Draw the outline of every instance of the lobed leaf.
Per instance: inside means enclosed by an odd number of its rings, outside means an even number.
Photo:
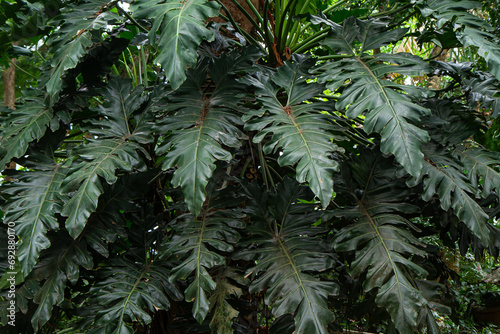
[[[61,270],[57,270],[54,275],[53,275],[46,280],[42,287],[37,293],[34,298],[34,302],[39,305],[33,314],[31,321],[35,332],[42,328],[50,319],[52,314],[52,310],[55,305],[59,305],[64,299],[64,292],[66,285],[66,278],[64,274]]]
[[[464,147],[460,147],[454,151],[455,156],[457,156],[463,164],[467,171],[467,175],[472,185],[477,190],[481,185],[483,198],[487,198],[492,192],[496,190],[497,194],[500,192],[500,174],[497,169],[497,168],[500,163],[500,157],[498,153],[478,148],[473,148],[467,149]]]
[[[138,128],[142,123],[134,124],[133,119],[134,113],[139,109],[146,99],[143,95],[144,87],[140,85],[134,88],[132,84],[132,80],[113,76],[102,91],[102,95],[104,103],[96,108],[103,119],[92,121],[92,127],[90,130],[93,135],[101,137],[121,138],[125,137],[131,140],[139,139],[139,142],[144,141],[143,137],[149,135],[144,128]],[[141,120],[145,115],[138,115]]]
[[[237,114],[238,107],[235,103],[234,94],[240,94],[243,90],[238,84],[227,75],[211,75],[215,85],[214,91],[208,96],[204,94],[203,87],[206,77],[206,73],[201,67],[196,73],[190,72],[189,78],[179,90],[168,99],[167,110],[169,114],[154,128],[163,134],[170,134],[158,147],[156,151],[158,155],[165,155],[163,169],[177,167],[171,182],[175,186],[181,186],[184,194],[187,207],[195,216],[199,214],[206,197],[206,187],[216,167],[215,161],[230,161],[232,156],[226,147],[237,148],[241,145],[240,140],[246,136],[235,126],[242,123]],[[212,72],[216,71],[224,63],[221,61],[214,64]]]
[[[257,143],[263,141],[267,135],[272,134],[271,139],[266,142],[263,148],[266,154],[282,150],[278,160],[280,166],[296,166],[296,178],[299,183],[307,182],[324,207],[328,206],[333,194],[333,174],[338,168],[338,163],[330,157],[337,151],[343,151],[331,141],[341,138],[333,133],[338,130],[333,122],[333,118],[322,111],[331,111],[331,104],[306,101],[318,94],[324,89],[321,85],[314,83],[307,83],[308,75],[304,71],[304,64],[287,62],[273,74],[261,73],[241,80],[256,88],[257,100],[262,103],[261,109],[249,111],[242,119],[246,121],[245,130],[258,131],[253,140]],[[280,87],[284,88],[286,93],[285,99],[281,99]]]
[[[450,157],[446,152],[435,145],[429,146],[424,149],[426,158],[420,179],[409,180],[408,185],[413,186],[423,181],[424,190],[423,188],[422,199],[429,201],[436,193],[440,199],[442,209],[446,210],[453,208],[456,216],[482,241],[488,245],[489,235],[487,224],[488,216],[481,207],[471,196],[476,194],[477,190],[468,182],[467,178],[462,171],[463,168],[461,164]],[[471,172],[476,173],[473,169]]]
[[[14,158],[18,158],[22,156],[26,153],[29,144],[35,140],[42,138],[48,127],[55,131],[59,128],[59,121],[53,112],[52,108],[45,105],[41,96],[28,96],[25,104],[18,106],[16,110],[4,110],[1,116],[7,116],[1,128],[0,137],[0,170],[3,170],[8,163]]]
[[[411,255],[425,257],[426,253],[420,248],[424,245],[408,231],[407,226],[413,225],[399,214],[416,212],[414,207],[403,202],[409,193],[403,188],[405,184],[395,178],[395,171],[390,160],[381,159],[375,151],[362,150],[360,154],[342,168],[344,173],[350,172],[354,178],[347,179],[344,191],[353,195],[353,204],[337,210],[334,215],[347,217],[352,221],[335,235],[333,242],[336,252],[355,252],[355,257],[350,266],[350,273],[355,277],[360,277],[366,272],[366,277],[363,282],[363,288],[367,292],[377,288],[375,302],[388,311],[395,326],[402,333],[411,332],[417,325],[420,309],[428,303],[419,290],[415,288],[413,281],[415,276],[427,276],[427,272],[409,259]],[[362,189],[361,198],[355,194]]]
[[[265,196],[257,187],[249,187],[247,190],[250,201],[247,210],[253,223],[247,229],[251,236],[252,243],[257,245],[255,250],[242,251],[238,257],[248,260],[256,260],[256,266],[249,271],[256,277],[250,287],[250,292],[260,292],[265,291],[265,303],[272,307],[273,315],[277,318],[285,314],[290,313],[294,315],[295,323],[295,330],[298,334],[305,333],[328,333],[327,328],[334,316],[328,307],[328,296],[338,293],[338,286],[332,282],[318,280],[312,273],[322,272],[334,267],[334,260],[328,253],[328,249],[315,236],[323,232],[323,229],[312,225],[319,218],[317,214],[311,211],[315,206],[302,204],[297,200],[302,199],[307,200],[311,198],[311,194],[293,180],[287,178],[278,186],[276,198]],[[277,206],[269,210],[267,200]],[[295,212],[294,205],[301,208]]]
[[[421,14],[426,17],[430,16],[436,19],[438,28],[440,28],[446,24],[452,24],[457,31],[457,37],[464,46],[474,46],[479,48],[478,51],[479,55],[485,59],[492,74],[500,81],[500,52],[499,39],[491,32],[495,29],[486,21],[477,16],[470,13],[469,10],[477,8],[481,6],[481,2],[473,1],[435,0],[429,0],[423,1],[420,7]]]
[[[32,275],[29,276],[30,280],[40,281],[45,280],[41,288],[35,295],[33,301],[38,305],[32,316],[31,320],[35,333],[40,328],[47,323],[51,316],[54,306],[59,305],[64,301],[64,292],[68,281],[75,285],[78,280],[80,275],[79,267],[82,266],[89,271],[93,266],[93,261],[84,241],[73,240],[60,232],[51,239],[52,246],[44,252],[34,269]]]
[[[215,35],[205,27],[204,23],[207,18],[217,16],[220,7],[215,1],[199,0],[187,0],[183,1],[173,0],[164,1],[154,0],[141,0],[136,2],[131,6],[134,12],[134,16],[138,18],[154,18],[153,25],[149,33],[150,43],[158,45],[160,51],[155,61],[162,65],[166,76],[175,91],[186,79],[185,71],[188,67],[195,65],[198,57],[197,48],[203,40],[212,41]]]
[[[105,29],[109,21],[119,17],[108,10],[103,10],[108,1],[96,0],[88,0],[77,4],[70,5],[64,9],[61,18],[63,23],[54,35],[50,42],[52,48],[55,52],[50,65],[49,80],[43,83],[51,97],[57,95],[61,89],[64,75],[67,70],[75,68],[83,56],[87,53],[87,49],[94,44],[93,36],[93,32]]]
[[[194,278],[185,291],[185,300],[193,303],[192,314],[198,322],[202,323],[210,309],[210,302],[207,294],[216,289],[216,283],[212,278],[208,270],[218,266],[226,266],[226,258],[219,253],[230,253],[234,250],[232,245],[239,241],[240,236],[236,229],[244,228],[241,214],[234,212],[229,208],[217,210],[217,206],[209,206],[204,211],[201,217],[197,219],[191,214],[179,218],[172,226],[176,232],[170,241],[165,239],[161,252],[163,257],[170,260],[181,259],[180,263],[172,269],[170,279],[172,281],[180,279],[185,280],[192,276],[194,271]],[[223,190],[217,194],[212,196],[223,196]],[[228,202],[230,208],[235,204]]]
[[[108,184],[112,184],[117,181],[116,170],[132,171],[134,169],[142,169],[144,165],[143,161],[137,151],[141,150],[140,146],[132,142],[128,142],[121,139],[104,139],[100,140],[92,140],[87,144],[75,150],[74,155],[82,158],[69,169],[68,176],[63,183],[63,191],[67,193],[76,191],[71,197],[69,201],[63,207],[61,214],[66,217],[66,227],[68,231],[73,238],[77,238],[84,228],[89,217],[97,209],[98,199],[103,192],[103,187],[100,178],[104,178]]]
[[[430,71],[430,67],[419,57],[403,53],[394,55],[384,54],[372,56],[364,52],[373,48],[393,42],[401,38],[404,32],[400,31],[385,31],[386,24],[382,21],[362,21],[352,18],[345,21],[342,27],[338,26],[333,36],[326,39],[323,44],[350,56],[338,61],[327,63],[319,68],[324,71],[318,78],[320,82],[326,82],[328,90],[335,91],[340,87],[345,86],[336,105],[336,109],[346,109],[348,117],[355,118],[367,111],[363,129],[368,133],[376,132],[381,134],[381,152],[386,153],[392,153],[405,169],[413,176],[419,175],[423,165],[423,154],[419,148],[430,139],[427,132],[414,124],[419,122],[421,117],[429,114],[428,109],[421,107],[413,101],[410,95],[402,94],[401,91],[410,90],[412,94],[421,97],[426,95],[425,91],[418,88],[395,84],[385,78],[392,73],[413,74],[422,74]],[[346,35],[346,31],[356,31],[358,35],[352,34]],[[360,43],[359,50],[354,42],[356,39]],[[374,34],[378,34],[376,39],[371,38]]]
[[[104,279],[97,283],[90,291],[96,298],[97,303],[101,306],[101,310],[96,314],[95,326],[104,326],[106,333],[134,333],[129,325],[129,321],[149,324],[152,320],[149,313],[161,310],[167,310],[170,306],[169,297],[176,299],[180,297],[179,291],[169,283],[166,268],[161,262],[146,264],[134,262],[126,259],[120,259],[113,262],[103,273]]]
[[[16,226],[16,232],[22,241],[17,248],[17,258],[21,265],[21,270],[24,278],[28,275],[36,264],[41,251],[48,248],[51,244],[47,234],[49,230],[58,230],[59,226],[56,215],[61,211],[63,201],[60,192],[61,184],[67,173],[67,168],[52,161],[52,165],[45,165],[44,167],[40,161],[39,171],[31,171],[19,172],[11,176],[17,179],[15,183],[6,186],[1,190],[14,195],[3,207],[5,214],[5,220],[15,222]]]

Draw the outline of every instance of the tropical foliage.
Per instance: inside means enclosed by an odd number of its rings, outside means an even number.
[[[1,65],[18,71],[16,108],[0,110],[0,164],[4,177],[0,185],[1,309],[11,304],[9,277],[15,272],[16,328],[8,324],[7,312],[1,312],[2,333],[335,333],[354,321],[365,330],[393,333],[438,333],[446,328],[442,319],[460,324],[459,276],[445,256],[452,254],[497,260],[500,250],[500,233],[496,220],[500,214],[500,147],[498,143],[500,103],[500,25],[495,7],[499,1],[409,0],[368,1],[272,0],[258,1],[165,0],[106,1],[102,0],[1,1],[0,14]],[[13,225],[16,236],[16,263],[8,263],[7,236]],[[14,160],[16,169],[5,167]]]

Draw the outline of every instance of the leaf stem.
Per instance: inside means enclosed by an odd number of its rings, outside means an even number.
[[[216,0],[221,6],[224,10],[228,16],[222,15],[224,14],[219,14],[219,16],[223,18],[225,20],[231,23],[235,30],[237,31],[253,44],[258,46],[260,48],[265,52],[265,51],[257,40],[256,40],[249,34],[245,31],[241,29],[235,21],[231,14],[224,4],[218,0]]]
[[[22,68],[15,62],[10,59],[10,57],[7,57],[7,58],[12,65],[14,65],[15,68],[25,73],[35,79],[39,79],[36,76],[30,73]]]
[[[146,33],[149,33],[149,31],[145,28],[138,22],[128,13],[120,7],[118,3],[116,3],[115,6],[120,13],[124,15],[127,19],[131,21],[133,25],[137,26],[139,29]]]
[[[244,8],[239,2],[235,0],[230,0],[250,22],[261,35],[264,36],[264,32],[257,22],[253,19],[253,18]],[[265,25],[264,28],[265,29],[266,29]]]
[[[133,78],[135,82],[135,86],[136,85],[138,84],[137,71],[134,59],[129,47],[127,47],[127,50],[129,54],[131,63],[132,63],[133,69]]]
[[[250,0],[245,0],[247,4],[254,14],[258,20],[261,24],[263,23],[263,19],[259,12],[258,11]]]
[[[302,42],[296,45],[292,48],[292,52],[299,53],[301,53],[307,51],[316,45],[329,34],[330,28],[326,28],[322,30],[321,30],[317,33],[314,34]]]

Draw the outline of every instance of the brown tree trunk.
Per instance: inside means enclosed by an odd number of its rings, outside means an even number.
[[[15,109],[15,73],[16,67],[15,69],[14,63],[10,67],[5,69],[3,74],[4,96],[4,105],[10,109]],[[5,169],[15,169],[16,167],[15,162],[11,162]],[[3,179],[6,181],[13,181],[10,177],[7,176]],[[13,63],[17,60],[11,59]]]
[[[431,57],[435,59],[435,60],[442,61],[446,60],[446,59],[448,55],[448,49],[443,49],[440,47],[436,45],[433,49],[431,55]],[[428,87],[429,89],[438,90],[441,88],[441,77],[439,76],[433,76],[428,78]]]
[[[227,8],[233,18],[234,18],[235,22],[240,24],[240,28],[251,35],[255,34],[254,33],[254,28],[252,24],[248,19],[238,8],[232,1],[228,0],[221,0],[222,4]],[[245,0],[238,0],[237,2],[249,13],[254,20],[256,20],[256,18],[252,11],[248,5]],[[251,2],[256,9],[259,9],[259,0],[251,0]],[[221,19],[217,17],[212,19],[216,22],[225,22]],[[221,10],[221,13],[226,14],[224,10]]]

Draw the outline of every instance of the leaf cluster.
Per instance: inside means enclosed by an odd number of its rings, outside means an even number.
[[[494,134],[498,129],[500,74],[499,33],[493,17],[483,18],[480,2],[443,0],[339,2],[326,6],[320,1],[295,1],[235,2],[235,10],[216,0],[137,0],[132,3],[100,0],[64,1],[3,1],[0,8],[0,43],[7,50],[0,58],[2,65],[24,48],[44,61],[34,72],[38,84],[24,91],[13,109],[0,109],[0,166],[4,175],[0,185],[0,308],[8,307],[11,275],[15,280],[16,329],[9,326],[7,314],[1,313],[2,332],[51,333],[65,329],[76,333],[201,332],[228,333],[334,333],[352,318],[368,331],[383,327],[393,333],[441,332],[436,316],[457,317],[457,276],[442,255],[445,249],[498,259],[500,248],[500,232],[495,222],[500,214],[500,155]],[[471,51],[482,65],[455,58],[437,61],[421,54],[400,52],[397,46],[411,37],[430,47]],[[238,16],[254,26],[247,32],[234,21]],[[15,253],[9,252],[8,237],[15,230]],[[429,78],[439,78],[440,88],[428,84]],[[17,169],[4,168],[13,161]]]

